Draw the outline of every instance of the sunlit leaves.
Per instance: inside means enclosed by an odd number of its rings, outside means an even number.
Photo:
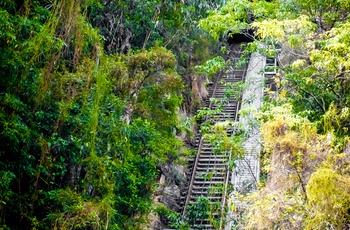
[[[265,20],[260,22],[256,22],[252,23],[252,27],[257,29],[257,36],[263,39],[268,38],[272,38],[276,39],[280,41],[284,41],[286,39],[290,39],[290,44],[295,45],[295,42],[293,42],[296,38],[301,39],[300,35],[305,39],[313,35],[315,29],[315,25],[311,22],[309,18],[305,16],[302,16],[296,19],[286,20],[279,20],[275,19]],[[298,36],[300,37],[290,38],[288,37],[292,36]]]
[[[349,184],[350,180],[349,176],[342,175],[331,169],[321,167],[313,173],[307,186],[309,202],[308,206],[309,214],[306,220],[306,224],[305,229],[326,228],[331,226],[336,229],[343,229],[347,224],[349,218],[348,208],[350,204],[350,188]]]
[[[222,35],[227,32],[234,33],[238,33],[241,29],[245,29],[248,25],[248,14],[250,5],[248,0],[241,1],[235,0],[229,0],[225,6],[221,9],[217,11],[213,11],[206,19],[200,21],[199,25],[216,39],[217,39]]]
[[[320,30],[326,30],[331,27],[335,24],[340,21],[344,21],[348,15],[349,7],[349,0],[327,0],[323,1],[313,0],[307,1],[293,0],[289,0],[286,5],[292,7],[290,11],[295,11],[299,14],[305,14],[311,16],[317,23]]]
[[[272,102],[278,106],[265,105],[265,112],[260,114],[261,130],[264,149],[263,167],[268,173],[268,179],[265,186],[258,193],[257,198],[250,198],[254,203],[250,206],[245,219],[247,229],[308,229],[323,228],[342,229],[348,224],[349,188],[348,175],[338,168],[347,168],[347,160],[337,159],[337,153],[348,154],[347,144],[349,132],[349,107],[350,103],[349,78],[349,51],[350,42],[348,17],[349,13],[349,1],[312,1],[290,0],[286,1],[259,1],[245,2],[246,6],[240,11],[241,15],[233,13],[237,11],[230,0],[227,6],[213,13],[207,20],[203,20],[201,26],[217,38],[230,32],[239,32],[239,26],[255,29],[256,38],[266,44],[262,52],[267,55],[275,53],[282,71],[275,76],[278,96]],[[254,16],[250,22],[249,14]]]
[[[299,59],[295,61],[292,63],[292,68],[295,69],[299,68],[304,66],[306,61],[302,59]]]
[[[260,21],[266,18],[274,18],[277,16],[275,15],[279,13],[279,10],[276,10],[279,6],[277,2],[275,1],[253,1],[252,6],[252,10],[255,18]]]
[[[226,67],[227,63],[226,62],[221,56],[218,56],[205,62],[204,64],[197,66],[196,67],[197,70],[204,73],[209,75],[211,77],[213,76],[221,70],[222,70]]]
[[[274,18],[276,13],[277,3],[275,3],[264,1],[249,1],[230,0],[219,10],[212,11],[208,17],[200,21],[199,25],[216,39],[225,34],[231,34],[240,33],[244,29],[250,28],[250,24],[252,20],[259,21],[263,20],[267,18]]]
[[[348,32],[350,29],[350,23],[344,23],[337,27],[324,34],[324,39],[322,43],[321,49],[311,51],[311,59],[316,67],[320,70],[324,70],[331,71],[332,74],[340,74],[342,71],[350,69],[350,64],[348,60],[349,47],[350,41],[350,37]]]
[[[290,104],[286,104],[277,107],[272,106],[265,112],[259,114],[258,119],[262,124],[261,131],[262,137],[264,144],[265,151],[272,152],[277,141],[283,149],[283,144],[287,145],[290,150],[293,146],[297,149],[302,143],[302,138],[308,139],[311,134],[316,132],[315,125],[311,123],[306,119],[292,113],[292,107]],[[295,133],[296,130],[301,131],[303,135],[299,136]],[[285,137],[286,133],[291,133],[291,136]],[[309,130],[306,133],[305,130]]]

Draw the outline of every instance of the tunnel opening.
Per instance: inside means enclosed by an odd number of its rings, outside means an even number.
[[[246,43],[253,42],[255,39],[255,35],[254,35],[255,30],[251,29],[244,29],[246,30],[241,30],[241,32],[239,33],[233,33],[229,32],[226,39],[228,43],[228,44],[232,45],[240,43]]]

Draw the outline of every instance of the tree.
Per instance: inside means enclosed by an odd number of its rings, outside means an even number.
[[[159,47],[122,54],[106,55],[110,50],[105,50],[98,30],[91,26],[87,14],[96,6],[94,1],[61,1],[48,4],[41,1],[26,1],[22,4],[14,1],[0,2],[1,75],[0,112],[0,172],[1,178],[0,189],[0,228],[27,229],[87,229],[135,229],[152,206],[151,196],[158,173],[157,166],[172,157],[177,159],[182,143],[173,135],[179,125],[177,111],[181,103],[183,83],[176,71],[176,57],[164,47]]]

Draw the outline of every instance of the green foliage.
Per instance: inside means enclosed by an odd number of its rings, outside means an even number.
[[[197,220],[207,219],[209,216],[208,210],[209,206],[209,199],[203,196],[199,196],[201,197],[197,197],[196,202],[192,203],[187,207],[186,218],[187,218],[190,225],[191,226],[193,226]]]
[[[307,190],[309,201],[308,207],[309,211],[309,214],[306,220],[306,224],[305,229],[344,229],[348,225],[350,216],[349,215],[350,196],[349,193],[350,188],[349,183],[349,177],[342,175],[331,169],[321,167],[314,172],[311,177],[307,186]]]
[[[270,104],[265,104],[264,111],[258,119],[260,123],[264,150],[262,162],[263,170],[268,174],[266,182],[254,196],[245,197],[244,203],[248,202],[249,206],[244,212],[240,225],[247,229],[344,229],[349,223],[348,209],[349,205],[348,171],[339,168],[347,169],[347,161],[338,156],[348,154],[347,146],[349,131],[348,117],[349,99],[349,66],[348,62],[349,32],[348,20],[349,14],[349,1],[308,1],[293,0],[289,1],[229,1],[220,10],[212,11],[208,18],[201,21],[199,25],[217,39],[229,33],[238,33],[250,28],[254,28],[256,41],[249,44],[246,49],[246,53],[257,51],[267,56],[276,56],[281,70],[273,78],[276,84],[276,90]]]
[[[234,34],[242,32],[243,30],[251,27],[250,24],[253,19],[257,21],[263,20],[267,18],[272,18],[276,17],[276,8],[277,4],[274,2],[268,2],[263,0],[255,1],[250,1],[246,0],[242,1],[236,0],[230,0],[219,10],[212,11],[210,15],[205,19],[201,20],[199,24],[201,28],[202,28],[212,35],[215,40],[218,40],[222,35],[229,34]]]
[[[214,148],[214,153],[221,153],[225,152],[229,153],[229,151],[232,155],[233,160],[242,156],[244,152],[242,145],[243,140],[238,131],[234,134],[231,136],[227,134],[227,130],[230,128],[237,126],[238,125],[232,124],[229,122],[218,122],[220,123],[216,123],[211,129],[211,132],[204,135],[204,138],[207,139]]]
[[[173,134],[179,129],[178,109],[182,102],[183,83],[176,71],[176,58],[169,50],[158,46],[148,50],[138,51],[127,55],[117,54],[108,56],[103,48],[99,32],[91,26],[87,17],[87,10],[98,6],[98,2],[86,1],[61,1],[49,3],[25,1],[23,5],[14,1],[5,1],[0,4],[0,35],[1,47],[0,72],[2,76],[0,83],[0,173],[0,226],[5,228],[54,229],[130,229],[139,224],[151,208],[151,197],[158,172],[157,166],[170,158],[177,159],[182,144]]]
[[[104,42],[103,46],[107,54],[137,52],[141,49],[145,50],[157,46],[163,46],[172,51],[175,55],[177,63],[176,69],[181,76],[186,88],[191,90],[192,78],[196,71],[193,67],[214,57],[218,46],[211,37],[197,26],[197,21],[208,14],[207,11],[211,9],[220,7],[223,2],[218,0],[204,1],[195,0],[187,1],[177,1],[173,0],[167,1],[154,0],[148,1],[131,0],[125,1],[116,1],[100,0],[97,4],[91,4],[88,8],[88,15],[92,25],[98,28]],[[184,107],[193,110],[199,101],[193,98],[190,90],[187,90],[182,93],[184,98]],[[128,87],[120,91],[127,91]]]
[[[328,111],[323,115],[322,122],[320,125],[321,127],[323,132],[332,132],[337,136],[341,137],[342,136],[346,133],[348,133],[348,128],[349,112],[349,108],[347,107],[342,108],[341,110],[339,109],[332,103],[329,107]]]
[[[246,197],[244,202],[253,202],[245,212],[246,217],[245,222],[247,228],[254,229],[276,228],[287,229],[320,229],[329,228],[342,229],[348,221],[347,211],[348,207],[348,182],[347,170],[339,170],[338,167],[345,168],[347,160],[341,160],[344,154],[336,154],[340,151],[347,151],[340,142],[347,140],[334,138],[333,133],[340,126],[341,117],[346,116],[346,109],[343,116],[335,115],[335,107],[326,113],[325,124],[329,133],[325,135],[317,134],[317,124],[295,114],[290,105],[286,104],[282,106],[270,106],[264,113],[260,114],[259,119],[262,123],[261,129],[264,148],[263,168],[269,175],[265,185],[254,196]]]
[[[169,224],[170,227],[175,228],[181,230],[189,230],[189,226],[188,223],[182,220],[182,215],[176,212],[170,210],[164,206],[163,205],[159,205],[156,209],[155,212],[160,215],[164,216],[168,219],[170,223]]]
[[[53,201],[62,206],[63,212],[58,214],[51,214],[46,218],[54,220],[53,229],[69,229],[73,228],[78,229],[82,229],[87,227],[91,227],[93,229],[102,229],[100,228],[108,229],[108,225],[110,220],[110,216],[113,216],[114,211],[111,206],[113,203],[113,201],[108,199],[104,200],[94,201],[88,201],[79,194],[69,189],[64,190],[58,190],[50,192],[49,194],[53,200]],[[40,227],[43,228],[47,228],[42,224]]]
[[[214,58],[205,62],[203,65],[196,66],[196,69],[200,72],[204,73],[212,77],[220,71],[224,69],[226,66],[226,61],[220,56],[218,56]]]
[[[239,101],[243,95],[244,90],[247,89],[249,83],[241,81],[243,82],[237,82],[233,83],[229,82],[225,83],[224,96],[224,101],[229,101],[229,99],[233,97],[235,99],[233,100]]]
[[[234,33],[239,33],[239,31],[248,27],[248,14],[250,10],[250,5],[249,1],[231,0],[227,2],[226,6],[222,7],[222,9],[213,12],[205,19],[200,21],[199,25],[210,34],[217,40],[220,36],[227,32]]]
[[[14,194],[14,192],[10,190],[10,186],[12,181],[13,180],[17,177],[16,176],[13,172],[9,171],[1,171],[0,173],[1,177],[1,181],[0,186],[1,186],[0,201],[0,210],[3,208],[1,208],[4,204],[5,206],[7,202],[11,200],[11,199]]]

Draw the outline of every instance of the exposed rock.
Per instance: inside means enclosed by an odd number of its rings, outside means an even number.
[[[162,173],[159,181],[159,185],[161,186],[164,186],[165,184],[165,175],[163,174]]]
[[[150,221],[151,219],[149,226],[147,226],[147,229],[158,230],[163,230],[163,229],[167,228],[166,221],[162,220],[165,219],[155,213],[150,213],[148,217],[149,217]],[[157,200],[160,198],[158,197],[154,198]],[[155,201],[156,204],[160,202]]]
[[[171,210],[176,211],[180,211],[180,207],[177,201],[180,197],[180,190],[179,186],[175,185],[171,185],[164,188],[162,196],[159,197],[159,202],[163,203],[165,206]]]
[[[158,203],[163,205],[169,209],[173,211],[180,212],[181,208],[179,202],[181,198],[181,191],[185,185],[186,179],[186,174],[185,167],[181,165],[176,165],[169,162],[160,166],[161,175],[159,179],[159,189],[155,193],[155,195],[153,199],[156,204]],[[166,217],[161,215],[159,216],[154,214],[150,214],[149,217],[150,220],[149,229],[164,229],[168,228],[168,221]]]
[[[192,81],[192,92],[194,96],[195,100],[197,100],[201,103],[202,103],[204,98],[208,97],[208,91],[206,88],[205,84],[207,81],[208,80],[204,77],[200,76],[195,76]]]
[[[173,166],[174,177],[175,183],[181,187],[183,186],[184,182],[186,182],[186,176],[185,167],[182,165],[173,165]]]

